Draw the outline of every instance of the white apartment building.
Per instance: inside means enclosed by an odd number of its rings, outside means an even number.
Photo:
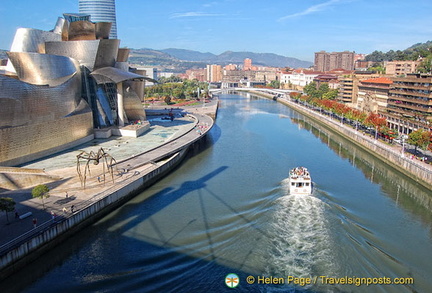
[[[316,76],[317,76],[324,73],[323,72],[315,71],[311,71],[299,69],[300,70],[296,70],[289,72],[282,72],[280,75],[280,82],[286,84],[291,84],[301,86],[303,87],[312,82]]]

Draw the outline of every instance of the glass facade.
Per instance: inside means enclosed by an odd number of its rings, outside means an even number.
[[[79,12],[82,13],[91,15],[91,22],[111,22],[112,26],[110,34],[110,39],[117,39],[116,11],[115,8],[115,0],[79,0]]]

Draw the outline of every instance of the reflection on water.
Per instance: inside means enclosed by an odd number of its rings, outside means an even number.
[[[313,121],[305,117],[303,120],[293,119],[292,121],[307,129],[325,143],[339,156],[346,159],[357,168],[363,172],[365,177],[375,183],[379,184],[388,196],[394,199],[396,203],[411,212],[416,209],[415,214],[421,217],[424,223],[428,225],[432,222],[432,198],[430,190],[410,179],[406,177],[392,166],[387,165],[380,160],[364,150],[357,147],[351,142],[332,132],[331,133]],[[422,213],[418,209],[425,209]]]

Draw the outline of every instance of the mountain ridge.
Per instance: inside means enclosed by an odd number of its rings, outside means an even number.
[[[253,65],[259,66],[303,68],[312,66],[313,62],[305,61],[292,57],[288,57],[272,53],[256,53],[246,51],[242,52],[226,51],[218,55],[208,52],[204,53],[197,51],[184,49],[172,48],[158,50],[146,48],[142,48],[140,49],[131,49],[130,61],[134,63],[150,65],[151,66],[159,65],[165,69],[179,66],[179,69],[184,69],[201,68],[208,64],[216,64],[224,66],[228,64],[243,64],[244,59],[248,58],[252,59]],[[162,64],[157,64],[158,60]]]

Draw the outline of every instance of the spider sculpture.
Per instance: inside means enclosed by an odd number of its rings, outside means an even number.
[[[87,173],[90,175],[90,164],[92,161],[94,165],[98,165],[100,161],[102,161],[103,167],[103,179],[105,183],[105,167],[107,168],[111,175],[114,184],[114,170],[113,166],[117,163],[115,159],[103,150],[101,147],[96,154],[92,151],[88,153],[84,151],[77,155],[77,172],[81,181],[81,185],[85,189]],[[81,170],[81,160],[85,162],[84,173]]]

